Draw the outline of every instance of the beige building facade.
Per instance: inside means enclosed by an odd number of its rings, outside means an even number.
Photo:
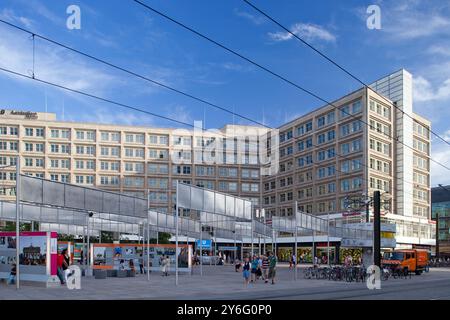
[[[274,215],[289,216],[293,214],[296,201],[299,210],[332,218],[351,216],[356,220],[365,218],[365,207],[355,206],[356,201],[378,189],[384,194],[383,219],[397,224],[397,243],[401,246],[434,246],[434,225],[431,221],[430,192],[430,122],[412,112],[412,76],[404,69],[377,81],[368,88],[362,88],[277,128],[268,135],[266,130],[250,126],[226,126],[217,132],[199,133],[194,130],[186,130],[58,121],[55,114],[1,110],[0,115],[0,166],[15,165],[16,157],[20,156],[22,173],[57,181],[96,187],[142,197],[149,196],[150,206],[159,211],[172,212],[175,202],[175,184],[177,180],[251,199],[256,208],[264,208],[268,220]],[[0,171],[1,199],[14,200],[15,167],[5,167]],[[276,156],[276,169],[270,174],[261,173],[262,154]],[[243,131],[259,129],[256,141],[242,139]],[[205,152],[213,144],[215,149]]]

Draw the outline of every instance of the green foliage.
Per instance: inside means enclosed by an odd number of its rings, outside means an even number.
[[[0,231],[16,231],[16,223],[11,221],[6,221],[5,226],[0,228]],[[31,225],[31,223],[20,223],[20,231],[30,231],[32,230]],[[37,228],[37,223],[35,223],[35,230],[39,230]]]

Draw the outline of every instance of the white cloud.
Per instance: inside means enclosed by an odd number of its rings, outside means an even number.
[[[54,14],[53,12],[49,10],[46,6],[39,1],[33,0],[25,0],[27,1],[22,1],[23,4],[31,9],[36,13],[50,21],[55,24],[61,25],[65,25],[65,20],[67,16],[65,10],[59,15]]]
[[[12,9],[4,8],[0,13],[0,18],[6,21],[13,23],[18,23],[27,28],[31,28],[34,24],[33,20],[30,19],[23,16],[17,15]]]
[[[73,121],[93,123],[112,124],[130,125],[151,126],[155,126],[157,117],[156,119],[155,117],[134,111],[119,111],[124,109],[120,107],[115,107],[111,106],[111,108],[101,107],[93,107],[89,114],[84,113],[80,115],[69,114],[66,120]],[[111,111],[114,109],[114,112]]]
[[[387,26],[384,30],[389,33],[393,37],[397,39],[408,40],[429,37],[436,35],[449,33],[450,25],[450,18],[439,16],[432,16],[428,13],[416,13],[411,16],[406,12],[401,15],[394,24],[387,24]]]
[[[254,67],[251,65],[246,65],[230,62],[226,62],[219,65],[226,70],[230,71],[243,72],[249,72],[254,70]]]
[[[310,41],[319,40],[329,42],[335,42],[337,37],[321,26],[313,24],[307,23],[296,23],[291,26],[290,30],[296,35],[306,40],[306,41]],[[294,37],[288,32],[283,32],[279,31],[281,32],[269,33],[268,34],[270,38],[275,41],[286,41],[291,39]]]
[[[379,5],[381,9],[381,23],[382,21],[381,31],[388,35],[389,40],[401,41],[423,39],[446,34],[450,34],[450,17],[447,13],[450,8],[443,2],[434,2],[419,0],[399,0],[394,2],[380,2]],[[362,18],[367,19],[367,14]]]
[[[265,17],[261,16],[256,16],[244,11],[240,11],[239,9],[234,9],[234,13],[236,16],[244,18],[256,25],[260,25],[266,22],[267,20]]]
[[[167,107],[171,110],[165,115],[168,117],[175,120],[193,125],[193,119],[191,115],[189,110],[184,106],[180,105],[176,105],[172,107]]]
[[[42,41],[36,40],[35,67],[35,74],[37,78],[72,88],[72,89],[92,92],[98,94],[112,87],[115,81],[117,86],[121,84],[116,77],[93,64],[89,64],[85,62],[78,56],[74,56],[66,51],[55,48]],[[0,27],[2,34],[0,41],[0,66],[22,73],[31,75],[33,66],[32,47],[32,42],[27,34],[12,33],[6,28]],[[13,79],[18,79],[14,75]]]
[[[446,185],[449,184],[449,172],[447,169],[436,163],[438,162],[450,168],[450,148],[447,144],[434,142],[432,145],[432,149],[431,156],[435,161],[435,162],[431,161],[430,173],[431,175],[431,185],[434,186],[438,184],[442,184]],[[450,130],[447,130],[443,137],[447,139],[449,138]]]
[[[450,98],[450,77],[435,87],[433,87],[430,81],[421,76],[415,77],[413,82],[414,88],[413,93],[414,91],[414,101],[421,102],[433,101],[442,100],[446,100]]]
[[[432,55],[437,55],[446,56],[446,57],[450,56],[450,46],[447,46],[439,44],[440,45],[434,45],[429,48],[426,52]]]

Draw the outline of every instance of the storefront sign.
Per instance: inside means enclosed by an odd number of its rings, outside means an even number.
[[[202,249],[210,249],[212,244],[212,240],[202,240]],[[200,240],[196,240],[196,246],[199,250],[200,246]]]

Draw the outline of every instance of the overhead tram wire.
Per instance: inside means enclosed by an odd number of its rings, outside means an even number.
[[[36,75],[28,75],[8,69],[1,67],[0,66],[0,70],[4,72],[32,80],[67,91],[79,94],[85,96],[108,103],[112,104],[135,111],[140,112],[169,121],[177,123],[186,126],[195,128],[195,126],[189,123],[174,119],[170,117],[165,116],[148,111],[109,99],[92,94],[79,90],[74,89],[38,78]],[[354,160],[355,154],[342,155],[335,151],[335,155],[344,159],[349,160]],[[320,147],[314,144],[310,147],[320,151],[325,149],[330,148],[331,145]],[[365,167],[370,168],[367,164],[361,163],[361,165]],[[314,166],[319,164],[314,161],[313,162]],[[409,181],[403,180],[408,183],[414,183]],[[337,168],[336,171],[341,172]],[[203,127],[202,130],[206,130]]]
[[[37,77],[28,75],[8,69],[0,67],[0,71],[14,75],[51,86],[67,91],[71,92],[92,98],[101,101],[112,104],[135,111],[140,112],[156,117],[160,118],[180,124],[191,127],[195,127],[194,125],[181,121],[168,117],[161,115],[122,103],[105,98],[78,90],[44,80]],[[349,160],[353,160],[355,159],[347,159],[353,155],[344,156],[336,153],[334,153],[338,156]],[[335,171],[344,174],[348,174],[348,173],[335,168]],[[363,181],[370,183],[369,179],[363,177]],[[319,165],[314,160],[312,165]],[[370,168],[365,164],[361,163],[361,165]],[[398,191],[397,189],[393,187],[394,190]],[[408,181],[404,180],[403,181],[408,183]]]
[[[252,3],[248,0],[241,0],[272,22],[287,32],[319,55],[345,73],[365,87],[376,92],[367,84],[354,74],[341,65],[321,51],[305,40],[293,32],[278,21],[274,18]],[[414,122],[419,123],[416,119],[406,112],[398,107],[399,106],[394,105],[395,108],[405,115],[412,119]],[[429,131],[434,135],[447,144],[450,145],[450,142],[435,132],[430,128]]]
[[[74,89],[58,84],[47,81],[39,78],[35,76],[31,76],[18,72],[8,69],[1,67],[0,66],[0,70],[6,73],[12,74],[20,77],[25,78],[32,80],[67,91],[79,94],[85,96],[108,103],[112,104],[135,111],[140,112],[156,117],[169,121],[171,121],[185,126],[194,127],[192,124],[161,115],[148,111],[109,99],[105,98],[79,90]],[[206,130],[203,127],[202,130]]]
[[[363,120],[357,118],[352,114],[338,107],[331,102],[321,97],[317,94],[306,88],[290,80],[276,72],[243,55],[236,51],[190,27],[161,12],[154,8],[139,0],[131,0],[136,3],[150,11],[151,11],[172,22],[179,26],[217,46],[230,53],[242,59],[266,72],[279,79],[287,83],[305,93],[330,106],[365,124],[366,126],[370,126],[370,124]],[[406,147],[414,151],[416,150],[412,147],[399,140],[399,138],[387,134],[383,134],[391,139],[395,140]],[[430,157],[430,160],[441,166],[450,172],[450,167],[449,167]]]
[[[133,75],[148,81],[153,82],[174,91],[179,92],[184,95],[184,93],[176,89],[172,88],[160,83],[154,81],[143,76],[133,72],[117,66],[111,63],[101,59],[60,43],[56,41],[30,31],[0,19],[0,21],[12,27],[31,34],[34,40],[35,36],[44,40],[62,47],[92,59],[99,62]],[[259,123],[252,119],[238,115],[234,111],[226,110],[228,112],[246,119],[255,123]],[[337,153],[336,155],[345,159],[349,159],[348,158]],[[193,98],[197,100],[199,98],[190,95],[186,95]],[[266,125],[261,124],[267,128],[274,129]],[[179,123],[181,124],[191,126],[190,124],[184,123]],[[413,182],[405,181],[409,183],[413,184]],[[367,167],[367,165],[363,164],[362,165]],[[210,104],[205,101],[204,103]],[[223,111],[223,107],[218,107],[221,108]],[[200,98],[198,101],[202,101]],[[316,148],[317,146],[312,145]]]
[[[45,83],[49,85],[54,85],[59,87],[63,89],[69,90],[80,94],[87,95],[92,98],[98,98],[103,101],[113,103],[113,102],[107,99],[96,97],[90,94],[86,94],[80,91],[70,89],[66,87],[64,88],[58,85],[50,83],[41,79],[36,79],[39,81]],[[192,125],[184,122],[180,121],[167,117],[161,116],[150,112],[144,111],[153,116],[162,118],[166,120],[178,122],[180,124],[192,127]],[[335,151],[335,155],[344,159],[352,160],[353,155],[344,156],[336,152]],[[86,54],[74,48],[70,48],[61,44],[57,44],[75,52],[85,55]],[[329,146],[322,148],[319,146],[312,144],[312,147],[316,147],[318,151],[329,148]],[[52,39],[45,38],[45,40],[49,41],[56,44],[58,43]],[[40,37],[42,36],[32,33],[33,39],[33,43],[35,36]],[[35,78],[34,68],[33,72],[30,78],[33,79]],[[99,61],[101,60],[93,56],[89,56],[95,60]],[[345,119],[341,119],[337,121],[337,125],[341,121],[347,120]],[[361,163],[362,166],[369,168],[365,163]],[[7,72],[11,71],[17,75],[20,75],[10,70],[2,70]],[[30,32],[19,27],[18,28],[26,32]],[[9,23],[6,24],[10,25],[16,28],[16,26]],[[413,184],[415,183],[404,180],[408,183]],[[266,127],[270,129],[274,129],[266,125]],[[110,63],[106,62],[104,63],[111,65]],[[34,46],[33,48],[33,56],[34,54]],[[318,164],[314,162],[314,166]],[[4,22],[1,20],[0,18],[0,22]],[[206,130],[203,127],[202,130]],[[340,171],[336,169],[338,172]],[[33,63],[34,65],[34,58]],[[235,114],[234,112],[231,113]]]
[[[111,67],[147,81],[165,88],[172,91],[208,105],[224,111],[237,116],[241,118],[262,126],[269,129],[273,129],[273,128],[248,117],[239,114],[218,105],[192,95],[149,78],[114,64],[102,59],[68,46],[61,43],[18,26],[1,19],[0,18],[0,22],[27,33],[31,34],[33,38],[33,44],[36,37],[74,52]],[[435,161],[434,159],[429,159],[434,162],[440,165],[447,169],[450,169]],[[359,119],[357,120],[368,125],[367,123]],[[333,104],[329,103],[331,105],[336,108]],[[393,137],[387,136],[391,138]]]
[[[220,110],[248,121],[266,128],[271,128],[266,125],[258,121],[241,114],[235,112],[227,108],[198,97],[191,94],[158,81],[110,62],[74,48],[57,41],[36,33],[4,20],[0,18],[0,22],[5,24],[11,27],[31,35],[33,40],[33,73],[34,71],[34,44],[35,38],[38,38],[73,52],[123,72],[141,79],[179,94],[209,106]]]
[[[203,127],[201,128],[189,123],[182,121],[166,116],[155,113],[142,109],[138,107],[131,106],[127,104],[119,102],[79,90],[74,89],[58,84],[38,78],[36,75],[32,76],[25,74],[12,70],[6,68],[0,67],[0,71],[18,76],[24,78],[32,80],[67,91],[78,94],[98,100],[104,102],[135,111],[176,123],[196,129],[201,129],[203,133],[208,130]],[[215,131],[213,135],[220,135],[227,140],[229,138],[226,134],[219,131]],[[258,146],[258,145],[253,143],[249,143],[249,145]]]

